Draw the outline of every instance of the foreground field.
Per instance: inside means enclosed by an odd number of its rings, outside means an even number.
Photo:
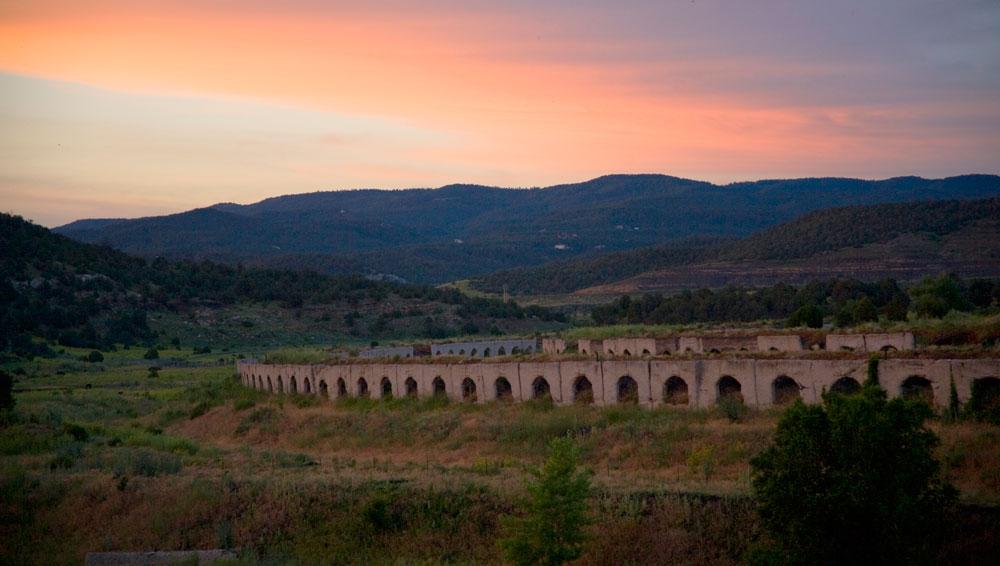
[[[749,492],[749,460],[768,444],[779,413],[584,407],[554,408],[544,403],[460,405],[437,400],[347,401],[335,405],[312,397],[266,396],[240,387],[228,366],[163,369],[153,378],[145,364],[122,355],[104,365],[69,370],[50,363],[28,366],[16,385],[17,408],[1,429],[0,563],[79,563],[86,551],[235,547],[249,563],[326,563],[498,562],[498,516],[517,511],[528,468],[542,461],[548,439],[569,434],[579,442],[596,487],[590,505],[596,524],[582,563],[736,563],[746,560],[764,537]],[[948,475],[960,490],[964,506],[954,520],[955,530],[941,562],[992,562],[1000,531],[1000,428],[975,423],[935,424],[942,441],[938,452]]]

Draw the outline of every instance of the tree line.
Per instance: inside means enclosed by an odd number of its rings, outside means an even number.
[[[595,307],[592,312],[593,321],[598,325],[629,324],[684,324],[708,322],[747,322],[766,319],[786,319],[789,326],[821,327],[827,318],[836,326],[845,327],[881,319],[892,321],[906,320],[910,312],[920,317],[938,318],[952,311],[996,310],[1000,305],[1000,281],[991,279],[964,280],[949,273],[936,277],[929,277],[905,289],[894,279],[889,278],[876,282],[865,282],[853,279],[835,279],[813,282],[800,286],[781,284],[760,288],[749,288],[730,286],[719,289],[687,290],[671,296],[655,293],[634,297],[626,295],[611,303]]]

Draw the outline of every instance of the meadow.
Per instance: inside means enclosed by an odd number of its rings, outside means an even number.
[[[192,354],[190,350],[163,350],[159,360],[145,360],[140,348],[109,353],[101,364],[77,361],[88,352],[69,349],[61,358],[11,365],[5,369],[16,372],[14,411],[5,413],[0,442],[0,563],[79,563],[87,551],[236,547],[243,563],[498,563],[499,516],[519,512],[529,468],[543,462],[549,438],[573,436],[593,477],[590,537],[581,564],[668,562],[719,564],[752,561],[755,549],[766,540],[750,491],[750,459],[768,445],[780,411],[557,407],[544,403],[467,405],[439,399],[347,400],[336,403],[314,397],[268,395],[243,388],[235,377],[231,355]],[[941,438],[938,454],[950,480],[960,489],[962,505],[941,562],[959,563],[995,555],[1000,519],[1000,427],[970,422],[938,422],[931,425]]]

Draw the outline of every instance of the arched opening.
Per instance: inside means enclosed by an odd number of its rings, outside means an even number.
[[[467,402],[473,402],[477,401],[477,391],[475,382],[470,378],[465,378],[462,382],[461,387],[463,400]]]
[[[663,399],[666,404],[675,405],[687,405],[689,401],[687,382],[678,376],[672,376],[664,383],[664,390]]]
[[[589,379],[584,376],[578,376],[574,382],[573,389],[575,403],[590,404],[594,401],[593,387]]]
[[[267,379],[267,388],[269,392],[273,392],[274,388],[273,389],[273,384],[270,376],[268,376]]]
[[[446,395],[446,385],[443,379],[439,376],[436,376],[432,382],[432,392],[434,396],[438,396],[442,397]]]
[[[642,355],[649,355],[652,353],[647,349],[643,349],[642,351]]]
[[[537,377],[532,384],[532,399],[551,399],[551,392],[549,382],[543,377]]]
[[[383,377],[380,383],[381,395],[382,398],[390,398],[393,396],[392,385],[391,380],[387,377]]]
[[[418,393],[417,382],[413,377],[408,377],[405,382],[405,393],[407,397],[416,397]]]
[[[505,347],[501,346],[498,349],[497,354],[498,356],[502,356],[506,355]]]
[[[483,353],[483,357],[486,358],[490,357],[491,353],[490,347],[489,349],[488,347],[484,349]]]
[[[742,403],[743,401],[742,389],[739,381],[732,377],[727,375],[720,378],[717,383],[717,392],[719,400],[728,399],[732,399]]]
[[[717,348],[711,348],[709,351],[710,354],[719,354],[722,352]]]
[[[477,353],[477,349],[473,348],[470,352],[470,356],[472,357],[476,357]]]
[[[304,393],[308,394],[312,393],[311,383],[310,382],[309,378],[304,378],[303,382],[304,392]]]
[[[290,377],[289,383],[290,391],[293,394],[298,394],[297,381],[294,375]]]
[[[465,355],[465,351],[464,348],[459,350],[459,354],[460,356],[464,356]]]
[[[617,386],[617,399],[619,403],[638,403],[639,399],[637,382],[631,377],[626,375],[621,377],[618,381]]]
[[[900,389],[900,395],[906,399],[913,399],[922,400],[933,406],[933,390],[931,382],[923,376],[912,375],[902,382]]]
[[[359,378],[357,384],[357,397],[368,397],[369,395],[368,382],[363,378]]]
[[[338,398],[342,397],[346,397],[348,394],[346,383],[343,378],[338,378],[337,383],[337,394]]]
[[[880,351],[885,353],[898,351],[896,347],[891,345],[885,345],[880,348]]]
[[[787,376],[779,376],[773,382],[772,386],[773,404],[778,405],[782,405],[792,403],[797,400],[801,399],[800,387],[795,380]]]
[[[769,353],[770,352],[778,352],[779,350],[777,347],[773,346],[772,346],[768,348]]]
[[[279,375],[277,378],[277,384],[276,382],[278,392],[284,393],[284,385],[282,377]]]
[[[324,398],[328,398],[328,386],[325,380],[320,380],[319,385],[319,389],[320,395]]]
[[[453,349],[449,349],[448,353],[450,354],[448,355],[454,355],[454,351]]]
[[[861,391],[861,385],[857,380],[848,376],[843,376],[836,380],[831,387],[831,392],[843,395],[852,395]]]
[[[495,391],[496,399],[502,401],[511,401],[513,398],[511,383],[504,377],[499,377],[495,382]]]
[[[971,389],[971,397],[968,406],[971,413],[979,418],[986,418],[1000,411],[1000,379],[993,377],[974,378]]]
[[[529,346],[525,348],[524,352],[529,354],[533,352],[533,348],[530,346]]]
[[[511,355],[517,355],[521,353],[521,349],[518,347],[516,346],[511,349]]]

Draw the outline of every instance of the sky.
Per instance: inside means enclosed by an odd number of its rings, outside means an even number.
[[[994,0],[605,1],[481,0],[446,1],[232,0],[0,0],[0,208],[52,227],[80,218],[161,215],[222,202],[250,203],[276,195],[335,189],[433,187],[458,182],[524,188],[579,181],[610,173],[661,173],[715,182],[814,176],[882,178],[904,175],[935,177],[1000,171],[1000,1]]]

